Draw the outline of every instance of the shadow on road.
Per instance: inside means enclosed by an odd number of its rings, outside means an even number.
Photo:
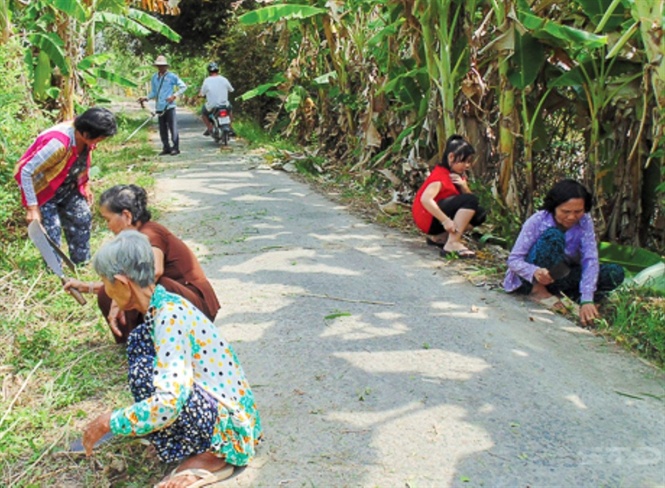
[[[661,486],[665,481],[665,428],[662,375],[562,319],[500,293],[477,288],[445,268],[430,248],[403,235],[357,220],[339,206],[281,172],[256,169],[259,161],[238,142],[224,153],[200,134],[204,128],[190,115],[180,113],[182,155],[157,178],[156,199],[169,210],[161,221],[192,245],[217,290],[222,308],[215,323],[235,346],[257,398],[267,437],[254,463],[234,481],[239,486],[392,486],[539,487],[596,486]]]

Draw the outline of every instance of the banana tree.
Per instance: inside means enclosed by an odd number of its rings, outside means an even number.
[[[631,14],[639,28],[646,56],[653,69],[653,76],[650,77],[661,118],[665,110],[665,39],[663,35],[663,25],[665,13],[665,6],[662,1],[642,0],[633,0],[629,1]],[[659,123],[661,140],[665,135],[665,125]]]
[[[179,40],[179,36],[164,24],[147,13],[128,7],[124,0],[38,0],[17,11],[19,23],[27,33],[25,37],[29,47],[26,51],[28,66],[32,67],[33,92],[36,99],[58,98],[61,109],[60,118],[71,118],[74,113],[74,103],[82,82],[88,89],[95,87],[98,79],[103,79],[126,86],[134,86],[133,82],[124,77],[106,70],[98,57],[94,54],[94,45],[91,40],[95,37],[95,26],[118,26],[126,32],[142,37],[152,32],[157,32],[174,41]],[[55,76],[59,81],[56,86],[50,86],[50,80]],[[88,39],[86,52],[82,53],[79,48]]]
[[[427,70],[431,81],[436,91],[438,101],[440,105],[440,120],[434,120],[436,129],[439,154],[443,154],[446,138],[457,132],[455,116],[456,96],[459,92],[460,83],[469,66],[466,40],[459,27],[463,18],[464,8],[464,1],[444,0],[433,1],[427,0],[415,0],[413,7],[413,16],[418,19],[421,30]]]
[[[497,33],[489,46],[496,51],[496,64],[498,75],[496,89],[499,108],[499,136],[498,143],[499,169],[495,184],[494,192],[497,198],[510,209],[516,211],[519,207],[517,187],[514,174],[516,152],[515,151],[515,135],[519,133],[515,101],[515,92],[509,80],[510,66],[510,59],[514,52],[514,44],[515,28],[512,17],[508,15],[514,10],[514,4],[512,0],[490,0],[491,12],[495,20],[494,25]],[[483,23],[489,22],[489,17]]]
[[[534,172],[534,141],[536,125],[540,119],[541,110],[552,88],[548,88],[541,93],[538,87],[533,86],[545,62],[545,50],[543,44],[526,31],[523,35],[516,29],[514,35],[514,54],[511,59],[512,63],[508,78],[512,86],[521,96],[520,112],[522,125],[523,153],[523,163],[525,167],[526,190],[525,195],[524,216],[529,215],[533,212],[533,197],[535,189]],[[532,107],[531,99],[533,94],[538,94],[535,103],[535,107]]]

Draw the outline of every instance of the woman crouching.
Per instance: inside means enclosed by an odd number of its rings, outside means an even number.
[[[624,278],[623,268],[615,264],[600,264],[593,222],[589,213],[592,207],[592,195],[582,184],[574,180],[566,179],[555,184],[545,196],[542,209],[530,217],[524,224],[507,261],[508,269],[504,282],[504,289],[508,292],[528,293],[529,298],[546,306],[561,310],[565,309],[558,296],[561,292],[580,303],[579,317],[582,325],[591,325],[600,315],[595,303],[621,284]]]
[[[445,150],[441,161],[432,171],[415,196],[412,207],[413,219],[418,228],[427,235],[427,243],[441,248],[441,257],[454,255],[460,258],[474,258],[476,253],[467,248],[462,241],[462,236],[469,226],[480,226],[485,220],[487,211],[479,206],[479,198],[472,193],[468,185],[466,173],[471,167],[475,151],[471,145],[459,135],[453,135],[447,141]]]
[[[145,436],[152,444],[163,463],[181,462],[173,474],[158,484],[159,488],[206,486],[232,475],[234,467],[248,464],[262,435],[261,424],[252,393],[233,349],[220,335],[209,319],[184,298],[168,292],[160,285],[154,285],[154,254],[148,239],[138,231],[126,230],[101,248],[94,258],[93,265],[103,282],[107,293],[122,310],[135,310],[142,314],[145,321],[129,333],[127,350],[129,369],[129,385],[135,401],[133,405],[100,415],[85,427],[83,442],[87,455],[91,455],[94,444],[109,431],[116,435],[131,436]]]

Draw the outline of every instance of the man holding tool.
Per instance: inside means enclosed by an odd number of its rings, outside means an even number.
[[[151,90],[147,97],[143,97],[138,100],[142,103],[151,99],[155,99],[155,109],[158,116],[160,136],[163,148],[159,155],[176,155],[180,154],[179,145],[179,139],[176,112],[176,98],[184,93],[187,87],[185,83],[174,73],[168,71],[169,66],[165,57],[161,55],[155,59],[154,65],[158,71],[151,77]]]

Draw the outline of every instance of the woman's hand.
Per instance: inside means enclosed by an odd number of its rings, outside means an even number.
[[[41,223],[41,213],[38,206],[36,205],[32,205],[34,206],[28,206],[27,208],[26,215],[26,219],[29,225],[34,219]]]
[[[79,292],[86,293],[91,292],[91,288],[92,284],[91,282],[85,282],[72,278],[68,278],[64,285],[64,290],[69,292],[70,289],[78,290]]]
[[[124,311],[120,309],[114,299],[111,303],[110,309],[108,317],[108,322],[111,329],[114,334],[119,337],[122,337],[122,333],[120,329],[119,329],[117,324],[126,325],[126,321]]]
[[[457,185],[461,185],[465,184],[465,182],[461,175],[454,173],[450,172],[450,178],[453,184]]]
[[[534,279],[539,283],[546,286],[552,284],[554,281],[550,275],[548,270],[545,268],[538,268],[533,275]]]
[[[86,183],[84,189],[84,194],[86,201],[91,208],[93,207],[94,201],[94,195],[91,190],[90,187],[89,183]]]
[[[460,175],[456,173],[450,173],[450,178],[453,184],[458,187],[462,193],[471,193],[470,189],[469,189],[467,180],[465,179]]]
[[[591,303],[586,303],[582,305],[581,304],[579,314],[582,325],[592,325],[595,320],[600,318],[600,315],[595,304]]]
[[[94,445],[106,434],[111,431],[110,427],[111,411],[98,416],[97,418],[88,424],[84,430],[82,442],[85,449],[86,455],[88,457],[92,455]]]
[[[457,229],[455,223],[452,219],[448,218],[445,222],[441,222],[446,232],[450,233],[448,234],[453,234],[457,233]]]

